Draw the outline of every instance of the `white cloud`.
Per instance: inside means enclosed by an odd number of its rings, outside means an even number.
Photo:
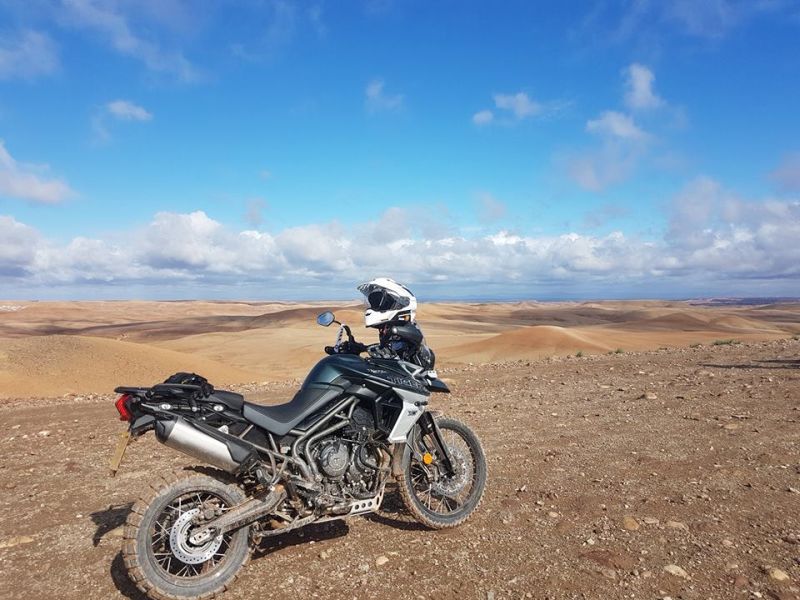
[[[701,272],[728,278],[771,279],[784,278],[800,280],[800,247],[796,242],[800,237],[800,202],[768,199],[758,202],[743,200],[716,181],[707,177],[699,177],[686,185],[672,201],[670,223],[666,237],[667,251],[673,258],[678,272]]]
[[[63,5],[66,11],[66,22],[77,27],[93,30],[105,38],[118,53],[139,60],[151,71],[175,75],[182,82],[191,82],[199,80],[201,76],[197,69],[178,51],[166,51],[155,41],[146,39],[134,32],[125,13],[119,3],[102,0],[63,0]]]
[[[32,228],[17,221],[12,217],[0,215],[0,281],[4,277],[20,277],[26,275],[29,267],[33,264],[40,241],[38,233]]]
[[[653,85],[655,77],[652,71],[647,67],[638,63],[633,63],[624,71],[625,83],[625,104],[630,108],[636,110],[654,109],[662,106],[666,103],[653,90]]]
[[[73,195],[74,193],[67,183],[59,179],[49,178],[41,174],[47,167],[36,166],[17,162],[6,149],[4,142],[0,139],[0,195],[39,203],[52,204],[60,202]]]
[[[473,123],[480,126],[490,124],[494,119],[494,113],[490,110],[481,110],[473,115],[472,119]]]
[[[106,106],[107,111],[113,116],[121,120],[144,121],[149,121],[153,118],[152,114],[142,107],[130,101],[124,100],[116,100],[108,103]]]
[[[166,212],[157,213],[142,235],[143,262],[149,266],[158,269],[193,271],[227,272],[236,271],[235,248],[223,227],[220,223],[210,218],[201,210],[186,214]]]
[[[779,165],[770,175],[771,180],[783,191],[797,192],[800,191],[800,152],[786,155]]]
[[[589,120],[586,124],[586,131],[596,134],[624,139],[637,141],[646,139],[648,137],[646,133],[635,124],[632,117],[616,111],[609,110],[602,113],[597,119]]]
[[[395,111],[401,109],[404,103],[404,96],[401,94],[387,94],[384,89],[385,85],[384,81],[379,79],[374,79],[368,83],[365,89],[365,102],[367,110],[372,113],[382,111]]]
[[[654,138],[639,126],[631,115],[615,110],[605,110],[597,118],[588,120],[585,126],[587,132],[600,137],[600,143],[598,147],[583,150],[569,158],[567,162],[567,175],[581,187],[591,191],[598,192],[628,179],[635,171],[639,163],[647,154],[649,142]],[[626,92],[625,103],[631,108],[639,110],[658,106],[664,103],[652,91],[653,75],[647,68],[635,63],[624,71]]]
[[[22,30],[15,36],[7,36],[0,39],[0,79],[9,79],[18,78],[31,80],[55,72],[59,67],[59,59],[56,46],[46,34],[31,30]]]
[[[97,109],[91,119],[91,126],[95,142],[103,143],[108,142],[111,138],[108,120],[113,119],[121,121],[126,121],[147,122],[153,119],[153,115],[143,107],[127,100],[120,99],[109,102]]]
[[[201,211],[190,213],[158,213],[145,228],[115,233],[113,241],[78,237],[65,244],[46,240],[34,230],[10,217],[0,217],[0,281],[32,287],[60,284],[76,289],[87,282],[155,284],[158,289],[181,282],[199,296],[210,286],[227,286],[234,297],[239,285],[261,285],[263,298],[278,284],[299,290],[322,285],[331,295],[377,273],[388,273],[402,281],[422,283],[452,296],[462,294],[489,294],[490,287],[536,296],[544,289],[561,289],[593,283],[602,295],[652,294],[655,287],[674,293],[695,282],[707,296],[735,288],[763,291],[763,281],[789,289],[800,277],[800,202],[742,200],[709,178],[697,178],[676,195],[669,208],[669,228],[661,239],[646,240],[617,231],[606,235],[532,235],[500,229],[471,235],[455,232],[439,238],[424,237],[413,228],[415,221],[404,209],[389,209],[378,221],[345,227],[335,222],[291,227],[275,234],[230,229]],[[389,226],[392,236],[375,235]]]
[[[493,96],[496,108],[511,111],[516,119],[519,120],[538,115],[542,112],[542,106],[537,102],[529,98],[527,94],[523,92],[519,92],[515,94],[496,94]]]
[[[536,117],[540,118],[557,112],[563,108],[564,103],[553,102],[546,105],[540,103],[531,98],[524,91],[511,94],[497,93],[492,96],[495,110],[485,109],[479,111],[472,116],[472,120],[475,125],[484,126],[496,122],[502,124],[513,124],[526,119]]]

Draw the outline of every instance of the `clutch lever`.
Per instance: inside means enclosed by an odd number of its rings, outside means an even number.
[[[346,325],[340,325],[337,334],[335,343],[333,348],[336,353],[338,353],[340,348],[344,331],[345,331]]]

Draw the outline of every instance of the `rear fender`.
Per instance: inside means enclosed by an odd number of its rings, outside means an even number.
[[[156,420],[155,416],[148,414],[140,414],[134,418],[130,425],[130,433],[135,437],[137,437],[153,429],[154,429]]]

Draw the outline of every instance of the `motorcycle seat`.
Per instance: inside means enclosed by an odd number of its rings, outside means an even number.
[[[278,405],[261,405],[248,402],[243,402],[243,415],[248,421],[278,436],[283,436],[302,422],[305,418],[314,413],[336,398],[340,396],[343,391],[341,387],[328,384],[317,384],[311,383],[303,386],[295,395],[291,401]]]

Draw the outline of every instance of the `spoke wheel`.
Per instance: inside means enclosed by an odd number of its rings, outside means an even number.
[[[415,428],[412,441],[415,451],[403,475],[398,478],[399,488],[407,509],[423,524],[436,529],[455,527],[468,519],[481,502],[487,478],[487,467],[484,453],[478,438],[466,425],[454,419],[442,418],[436,420],[444,442],[450,454],[454,471],[452,475],[445,474],[443,463],[432,440],[420,436],[419,429]]]
[[[123,557],[130,576],[139,589],[155,600],[175,599],[188,600],[213,598],[229,586],[249,557],[249,527],[214,537],[196,535],[202,532],[203,514],[218,515],[245,500],[245,495],[240,488],[208,476],[190,472],[157,481],[135,504],[126,524]]]

